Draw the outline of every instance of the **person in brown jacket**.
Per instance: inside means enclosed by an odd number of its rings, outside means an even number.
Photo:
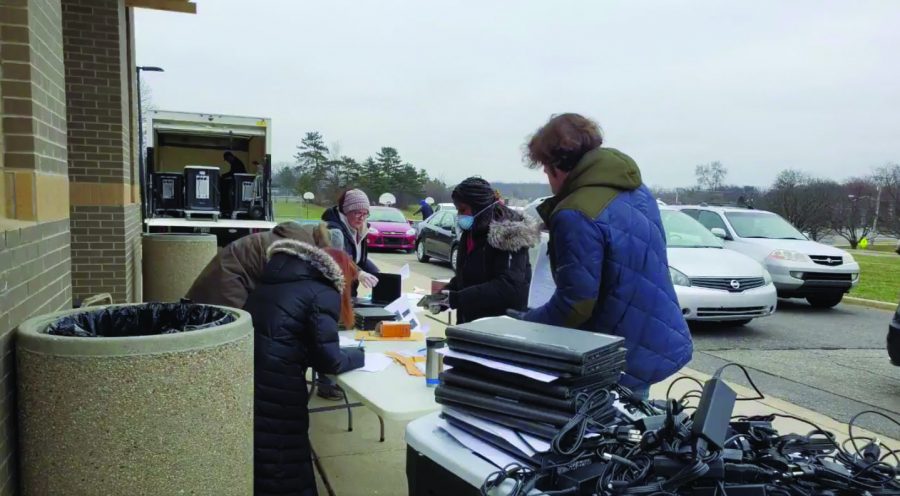
[[[203,270],[194,282],[185,297],[195,303],[225,306],[240,309],[244,308],[246,301],[262,277],[267,261],[267,251],[272,244],[283,239],[290,239],[310,244],[320,248],[332,247],[334,235],[324,222],[314,225],[305,225],[291,221],[278,224],[269,231],[243,236],[224,247]],[[317,395],[330,400],[339,400],[343,398],[343,394],[335,383],[325,376],[319,375],[317,382]]]
[[[239,309],[243,308],[249,295],[253,290],[261,276],[267,261],[267,249],[276,241],[283,239],[292,239],[323,248],[332,246],[330,233],[325,224],[305,225],[291,221],[278,224],[271,230],[242,237],[224,247],[203,270],[194,282],[184,297],[196,303],[225,306]]]

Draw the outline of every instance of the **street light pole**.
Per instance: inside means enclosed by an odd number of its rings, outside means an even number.
[[[141,71],[154,72],[164,72],[163,68],[152,66],[136,66],[136,80],[138,104],[138,112],[139,154],[138,158],[139,164],[139,185],[141,193],[142,215],[145,219],[148,213],[147,208],[149,201],[147,188],[146,173],[144,154],[144,140],[142,108],[141,85]]]

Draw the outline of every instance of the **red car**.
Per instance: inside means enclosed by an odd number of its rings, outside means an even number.
[[[367,239],[369,248],[382,249],[391,249],[413,251],[415,247],[416,231],[399,209],[388,207],[370,206],[369,227]]]

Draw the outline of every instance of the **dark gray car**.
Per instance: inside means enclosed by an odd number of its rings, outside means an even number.
[[[456,269],[456,257],[459,235],[459,231],[456,225],[458,213],[454,210],[441,210],[434,214],[419,225],[415,249],[419,261],[424,263],[434,259],[449,263],[455,272]]]

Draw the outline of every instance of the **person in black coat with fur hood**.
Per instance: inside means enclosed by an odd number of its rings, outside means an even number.
[[[323,373],[337,374],[361,367],[364,363],[363,351],[355,348],[343,349],[339,347],[338,322],[352,329],[353,315],[349,286],[356,277],[355,264],[344,251],[332,248],[324,250],[300,241],[285,239],[274,242],[268,249],[268,260],[260,281],[248,298],[245,308],[251,315],[255,332],[254,469],[254,495],[317,496],[308,433],[309,421],[306,373],[310,366]]]
[[[457,257],[457,273],[445,289],[449,291],[449,307],[457,310],[457,323],[459,324],[485,317],[505,315],[507,310],[526,310],[532,269],[529,258],[529,249],[538,243],[540,234],[536,223],[501,203],[490,183],[481,178],[473,177],[465,180],[452,191],[452,199],[458,211],[457,224],[462,231]]]

